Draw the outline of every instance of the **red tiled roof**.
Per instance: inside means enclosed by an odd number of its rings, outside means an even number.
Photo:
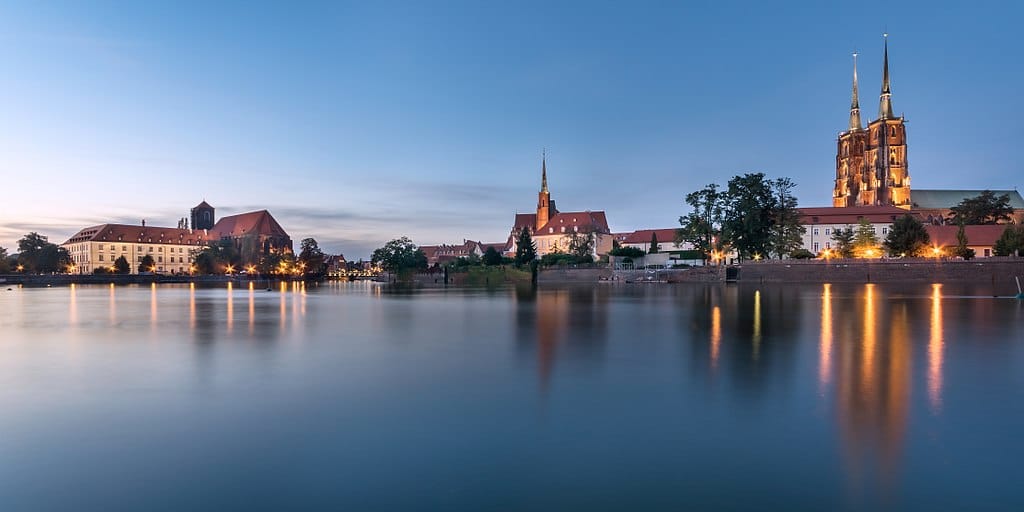
[[[497,252],[501,253],[507,250],[509,245],[507,240],[506,242],[490,243],[480,243],[481,250],[485,252],[488,248],[493,247]]]
[[[237,237],[254,233],[265,236],[289,237],[286,232],[267,210],[262,210],[224,217],[216,223],[211,231],[217,231],[223,236]]]
[[[218,240],[221,236],[215,231],[195,230],[137,225],[110,224],[88,227],[83,229],[67,240],[65,244],[90,241],[99,242],[158,243],[188,245],[202,245],[211,240]]]
[[[980,246],[987,247],[993,247],[1004,231],[1007,225],[966,225],[964,227],[968,246],[976,247]],[[957,246],[957,234],[959,227],[954,225],[926,225],[925,227],[931,239],[932,245],[945,246]]]
[[[586,211],[584,212],[560,212],[556,214],[543,226],[536,233],[537,235],[554,234],[561,234],[563,226],[565,233],[574,232],[576,227],[581,231],[591,229],[601,233],[610,233],[606,217],[605,212],[601,211]],[[515,220],[519,221],[519,214]]]
[[[536,225],[536,214],[524,213],[519,213],[515,215],[513,229],[517,234],[521,231],[523,227],[526,227],[528,231],[532,231]]]
[[[617,240],[623,243],[635,244],[648,243],[651,241],[651,234],[656,233],[657,238],[659,245],[664,244],[674,244],[677,229],[672,228],[666,229],[650,229],[638,230],[631,233],[624,234],[626,237]]]
[[[872,223],[890,223],[903,216],[909,214],[920,219],[920,214],[892,206],[857,206],[853,207],[821,207],[799,208],[801,224],[856,224],[862,219]]]

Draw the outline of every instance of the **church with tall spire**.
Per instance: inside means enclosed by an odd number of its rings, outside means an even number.
[[[595,257],[608,252],[612,246],[612,239],[605,211],[585,211],[563,212],[558,210],[549,190],[546,163],[546,151],[542,156],[541,184],[535,213],[516,213],[507,244],[510,253],[515,253],[518,235],[525,229],[531,236],[535,244],[538,257],[553,252],[568,252],[573,238],[581,234],[593,235],[593,253]]]
[[[911,208],[910,179],[908,169],[905,121],[903,116],[896,117],[893,110],[886,35],[883,53],[883,74],[879,105],[878,118],[869,122],[867,128],[862,127],[860,112],[857,73],[857,53],[853,57],[853,76],[849,125],[846,131],[841,132],[837,140],[836,175],[833,193],[833,207],[869,206],[894,206],[906,209]]]

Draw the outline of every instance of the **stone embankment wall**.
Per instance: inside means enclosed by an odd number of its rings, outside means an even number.
[[[612,278],[614,272],[609,268],[548,268],[539,271],[538,278],[539,283],[580,282],[595,283],[604,280],[608,280]]]
[[[1013,282],[1015,275],[1024,279],[1024,258],[979,258],[967,261],[958,260],[910,259],[873,260],[791,260],[764,262],[744,262],[739,273],[739,282],[808,282],[812,283],[835,282],[933,282],[937,283],[956,282],[990,283]]]

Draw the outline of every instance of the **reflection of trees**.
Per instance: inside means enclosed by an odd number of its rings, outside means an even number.
[[[715,285],[697,285],[680,287],[674,295],[680,312],[679,321],[683,324],[680,333],[687,338],[687,345],[690,352],[690,370],[693,375],[723,375],[734,381],[738,392],[762,395],[782,376],[794,371],[803,321],[800,288],[776,285],[765,287]]]
[[[517,345],[523,354],[535,353],[538,377],[542,391],[547,389],[558,358],[571,361],[575,364],[587,364],[600,361],[607,338],[607,305],[611,290],[599,287],[586,286],[540,291],[529,288],[518,288],[515,293],[516,301],[516,333]]]

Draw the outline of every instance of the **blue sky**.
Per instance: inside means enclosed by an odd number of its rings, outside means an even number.
[[[63,3],[13,2],[0,5],[0,114],[0,246],[13,247],[22,233],[36,229],[59,243],[83,225],[117,221],[172,225],[203,198],[218,207],[218,215],[268,207],[296,240],[312,235],[327,249],[357,259],[390,238],[408,234],[418,243],[505,239],[514,213],[535,208],[541,149],[547,147],[551,192],[562,210],[606,209],[613,231],[675,226],[687,192],[749,170],[794,178],[802,206],[828,205],[834,173],[835,135],[847,125],[852,50],[860,50],[861,104],[865,119],[876,117],[881,70],[882,31],[889,30],[894,108],[907,116],[911,181],[915,188],[1014,188],[1024,184],[1017,159],[1018,123],[1024,109],[1018,6],[1011,2],[934,3],[892,2],[887,11],[854,8],[849,2],[566,2],[360,2],[216,3],[209,2]]]

